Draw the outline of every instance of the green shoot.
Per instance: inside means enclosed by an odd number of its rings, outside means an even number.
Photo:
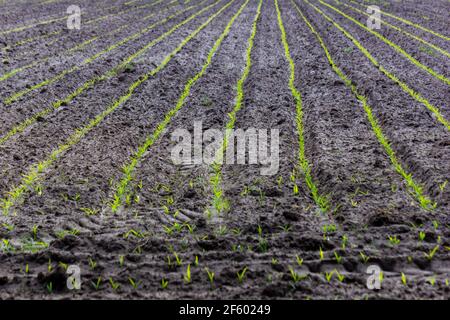
[[[244,267],[240,272],[237,272],[238,283],[239,281],[240,285],[243,281],[245,276],[246,271],[247,273],[248,267]]]

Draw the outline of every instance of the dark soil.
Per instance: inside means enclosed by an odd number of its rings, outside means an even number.
[[[203,130],[224,128],[235,103],[237,83],[245,67],[247,45],[259,1],[250,0],[232,26],[204,74],[192,88],[182,108],[170,121],[165,132],[141,158],[131,180],[132,200],[113,214],[110,205],[116,183],[123,177],[122,167],[176,104],[187,82],[204,66],[206,57],[226,26],[245,1],[236,0],[182,48],[165,67],[137,88],[129,98],[81,139],[57,157],[7,213],[0,216],[0,299],[242,299],[450,299],[450,284],[450,133],[429,111],[376,68],[355,45],[303,0],[294,1],[323,39],[335,63],[356,85],[367,101],[401,164],[437,205],[432,211],[421,207],[395,168],[371,128],[365,109],[331,67],[318,40],[296,10],[291,0],[277,0],[295,67],[295,85],[302,95],[305,150],[315,184],[332,206],[323,213],[313,199],[299,166],[299,143],[295,102],[289,87],[290,68],[284,50],[274,0],[264,0],[251,54],[252,66],[244,87],[243,105],[236,115],[235,128],[279,129],[280,135],[280,161],[277,175],[261,176],[259,165],[223,165],[222,188],[231,208],[219,214],[212,209],[211,165],[173,164],[171,132],[182,127],[193,133],[194,121],[202,121]],[[201,0],[156,2],[139,0],[127,5],[125,0],[78,1],[83,13],[81,30],[67,30],[66,19],[42,25],[38,22],[63,17],[70,1],[1,1],[0,75],[42,59],[47,59],[0,82],[0,100],[55,76],[138,31],[184,9],[199,4]],[[0,144],[0,197],[7,199],[11,190],[22,183],[23,175],[127,92],[133,83],[161,63],[172,50],[229,1],[223,0],[179,28],[139,56],[127,68],[97,83]],[[20,123],[81,87],[84,83],[103,74],[181,22],[217,0],[207,0],[56,81],[26,95],[11,104],[0,102],[0,138]],[[446,119],[450,119],[450,93],[449,86],[419,68],[382,41],[316,0],[308,0],[346,29],[387,69],[437,107]],[[449,37],[449,1],[374,1],[381,9]],[[450,78],[450,58],[420,49],[422,44],[384,25],[379,32],[425,65]],[[385,16],[385,20],[449,52],[449,41]],[[66,268],[74,264],[81,269],[81,290],[68,290]],[[368,266],[380,266],[384,277],[379,290],[368,289]],[[365,24],[366,17],[345,7],[343,3],[365,10],[353,1],[325,1]],[[73,53],[71,48],[97,35],[99,39]],[[2,34],[1,31],[35,24],[32,28]],[[87,21],[109,14],[107,19],[83,25]],[[188,264],[191,271],[191,282],[184,280]],[[299,190],[294,194],[293,170]],[[112,30],[127,25],[122,31],[108,35]],[[211,284],[206,269],[215,273]],[[242,282],[236,274],[245,269]],[[303,279],[294,282],[293,271]],[[120,286],[113,290],[111,282]]]

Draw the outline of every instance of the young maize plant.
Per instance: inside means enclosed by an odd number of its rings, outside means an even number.
[[[129,191],[129,185],[133,178],[132,175],[138,163],[139,163],[146,152],[158,139],[172,119],[184,105],[186,100],[190,93],[192,87],[205,73],[211,62],[214,55],[217,51],[223,41],[230,31],[234,22],[240,15],[250,0],[246,0],[240,7],[230,20],[225,29],[216,41],[208,54],[207,58],[200,71],[187,81],[181,95],[176,104],[165,116],[163,121],[159,123],[153,133],[147,137],[144,143],[140,145],[138,149],[131,157],[127,165],[123,166],[123,176],[115,188],[112,202],[110,206],[113,212],[116,212],[122,205],[124,199]],[[235,0],[232,0],[226,5],[229,6]]]
[[[257,30],[257,25],[261,12],[262,0],[260,0],[257,8],[257,12],[252,23],[251,35],[248,39],[246,53],[246,64],[241,76],[236,85],[237,94],[235,98],[235,103],[232,111],[228,114],[229,120],[225,127],[225,135],[221,147],[216,153],[216,158],[211,166],[213,170],[213,174],[210,179],[214,195],[213,196],[212,205],[217,213],[228,210],[229,206],[228,202],[224,197],[224,191],[221,186],[222,176],[222,164],[225,150],[227,150],[231,132],[235,124],[237,112],[241,109],[244,96],[243,86],[249,74],[251,67],[251,55]],[[210,210],[206,211],[210,213]]]
[[[0,200],[0,207],[4,214],[8,214],[11,207],[16,204],[19,199],[27,192],[34,189],[33,188],[40,177],[59,157],[76,144],[89,132],[97,126],[109,115],[131,98],[137,88],[151,77],[155,76],[159,72],[169,63],[174,56],[202,30],[232,4],[236,0],[232,0],[224,6],[210,17],[194,31],[181,41],[177,47],[165,57],[161,63],[149,72],[143,75],[137,80],[131,84],[126,93],[113,102],[109,107],[104,110],[99,114],[90,120],[88,124],[75,130],[75,132],[71,135],[60,145],[49,154],[46,159],[32,165],[26,174],[25,172],[19,185],[14,187],[8,192],[8,196]]]
[[[377,139],[383,147],[397,173],[402,176],[407,186],[412,192],[418,202],[423,209],[428,210],[434,209],[438,204],[432,202],[428,196],[424,195],[422,186],[415,182],[411,174],[405,171],[398,159],[389,141],[382,131],[378,121],[372,111],[372,108],[368,105],[367,97],[359,93],[357,86],[348,78],[336,64],[330,54],[328,49],[319,33],[315,29],[300,9],[293,0],[291,0],[297,11],[317,39],[323,49],[326,56],[333,70],[341,79],[344,83],[352,92],[357,100],[361,102],[366,113],[367,118]],[[305,1],[309,3],[307,0],[303,0]]]
[[[109,37],[131,26],[127,24],[119,27],[105,34],[92,37],[75,46],[64,51],[60,54],[71,53],[79,50],[91,44],[97,40],[103,37]],[[4,74],[0,76],[0,82],[4,81],[21,72],[30,69],[48,61],[48,60],[54,56],[54,54],[48,56],[34,61],[26,65],[11,70]],[[19,46],[34,40],[33,38],[29,39],[23,40],[12,45],[11,47]],[[169,10],[170,10],[172,4],[178,0],[174,0],[169,3],[167,8],[160,11],[160,14]],[[143,21],[156,14],[154,13],[147,16],[142,19]],[[184,12],[194,7],[193,6],[181,11]],[[159,1],[148,6],[156,5],[162,1]],[[89,21],[84,24],[88,24],[92,21]],[[48,33],[45,37],[49,37]],[[126,13],[124,11],[120,13]],[[104,16],[108,18],[108,15]],[[54,32],[50,34],[55,34]],[[60,31],[56,33],[60,33]]]
[[[405,30],[397,26],[393,25],[386,21],[375,17],[375,19],[379,21],[380,23],[385,25],[399,32],[404,34],[409,37],[424,44],[425,45],[434,50],[449,58],[450,58],[450,53],[447,51],[427,41],[420,37],[408,32]],[[350,9],[356,12],[364,15],[370,17],[370,14],[364,11],[347,4],[341,2],[341,4]]]
[[[296,110],[296,121],[299,144],[299,164],[305,177],[305,181],[308,188],[309,189],[313,199],[322,212],[325,212],[329,210],[330,206],[328,199],[320,194],[311,174],[311,167],[306,157],[305,152],[304,130],[303,119],[303,110],[301,93],[297,89],[295,86],[295,64],[291,56],[286,34],[278,4],[278,0],[274,0],[276,9],[279,28],[281,32],[281,38],[285,53],[285,57],[289,63],[290,71],[289,86],[295,102]]]
[[[380,10],[380,13],[385,16],[395,19],[401,22],[409,25],[438,37],[447,41],[450,41],[450,37],[445,36],[439,33],[427,28],[420,25],[398,16],[392,14],[385,11]],[[365,8],[368,7],[354,0],[349,0],[353,3],[361,6]]]
[[[146,45],[136,52],[124,59],[123,59],[121,63],[105,73],[99,76],[93,78],[84,83],[74,91],[64,98],[54,102],[49,106],[26,119],[12,128],[2,136],[0,138],[0,145],[4,143],[14,136],[22,132],[37,121],[37,120],[46,116],[62,106],[66,105],[82,93],[98,84],[98,83],[116,75],[124,68],[151,48],[163,40],[184,25],[216,5],[223,0],[217,0],[212,4],[205,7],[189,17]],[[176,13],[160,21],[162,23],[170,20],[180,13]],[[201,5],[205,0],[204,0],[198,4]]]
[[[437,121],[446,127],[446,129],[450,131],[450,122],[443,116],[438,108],[430,103],[430,102],[419,93],[415,91],[405,83],[401,81],[398,77],[383,67],[361,43],[346,30],[317,7],[312,4],[307,0],[302,0],[312,7],[321,15],[348,38],[369,60],[372,64],[378,68],[381,72],[391,80],[397,84],[404,92],[408,93],[411,97],[425,106],[429,111],[433,113]]]
[[[346,14],[340,10],[333,6],[327,3],[322,0],[317,0],[322,4],[327,7],[333,10],[354,23],[366,31],[370,33],[388,45],[396,51],[404,56],[416,66],[421,69],[427,72],[434,77],[439,80],[448,85],[450,85],[450,80],[443,75],[437,72],[431,68],[422,64],[416,59],[409,54],[402,48],[398,45],[394,43],[376,31],[374,31],[352,17]]]

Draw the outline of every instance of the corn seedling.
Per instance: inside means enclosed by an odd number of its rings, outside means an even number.
[[[287,233],[292,229],[292,226],[288,224],[286,225],[279,226],[279,228],[283,231]]]
[[[335,271],[336,275],[339,281],[339,282],[343,282],[345,278],[345,276],[338,272],[340,271],[336,270]]]
[[[48,293],[50,293],[50,295],[53,291],[53,283],[51,282],[49,282],[46,286]]]
[[[91,281],[91,283],[95,290],[99,290],[102,280],[101,276],[100,278],[99,276],[96,281],[96,282]]]
[[[192,279],[191,278],[191,269],[190,264],[188,264],[186,270],[184,277],[184,282],[187,284],[191,283]]]
[[[124,263],[124,255],[120,255],[119,258],[119,266],[122,267],[123,267]]]
[[[433,276],[431,277],[430,277],[427,279],[429,283],[433,286],[434,286],[436,282],[436,278],[437,277]]]
[[[273,265],[277,265],[279,263],[278,259],[274,258],[272,258],[271,263]]]
[[[181,266],[182,264],[182,260],[175,251],[174,253],[173,251],[174,258],[175,256],[177,266]]]
[[[238,282],[241,284],[243,281],[246,273],[248,269],[248,267],[244,267],[241,271],[236,273],[237,274]]]
[[[425,257],[429,260],[431,261],[438,250],[439,249],[439,245],[436,245],[433,249],[428,252],[430,253],[424,253]]]
[[[35,240],[37,240],[38,234],[38,230],[39,226],[37,225],[33,225],[32,230],[32,238]]]
[[[420,231],[419,234],[419,241],[423,241],[425,239],[426,233],[422,231]]]
[[[88,263],[91,270],[94,270],[96,268],[97,264],[97,262],[90,258],[88,258]]]
[[[211,287],[214,283],[214,279],[215,275],[214,272],[211,271],[207,268],[205,268],[205,270],[207,273],[208,279],[211,285]]]
[[[439,226],[439,225],[438,221],[434,220],[433,219],[432,223],[435,230],[437,230]]]
[[[109,280],[110,285],[113,290],[113,291],[117,291],[119,289],[120,285],[120,284],[114,281],[112,277],[110,277]]]
[[[406,286],[407,284],[407,278],[406,276],[402,271],[401,276],[401,280],[402,284]]]
[[[163,278],[161,281],[161,287],[162,289],[166,289],[168,287],[169,281]]]
[[[367,263],[369,261],[370,257],[366,255],[363,251],[360,251],[359,254],[363,263]]]
[[[303,259],[298,256],[300,255],[296,255],[296,261],[299,266],[302,266],[303,262]]]
[[[68,264],[61,262],[59,262],[58,265],[63,268],[63,269],[67,271],[68,267]]]
[[[8,232],[12,232],[14,229],[15,228],[13,224],[11,224],[3,223],[2,225]]]
[[[343,235],[342,237],[341,246],[342,250],[345,250],[348,242],[348,238],[347,235]]]
[[[330,283],[332,279],[332,277],[335,271],[333,270],[329,272],[325,272],[325,278],[328,283]]]
[[[321,247],[319,249],[319,256],[320,260],[323,260],[324,258],[324,253]]]
[[[48,261],[47,267],[47,271],[50,273],[53,269],[52,262],[50,258]]]
[[[308,276],[306,275],[302,275],[297,273],[293,268],[289,266],[289,272],[292,280],[294,284],[295,284],[304,279]]]
[[[263,253],[268,251],[269,247],[269,244],[267,239],[263,237],[260,237],[258,241],[258,248],[259,252]]]
[[[400,239],[397,238],[397,236],[388,236],[388,239],[391,245],[395,246],[399,244],[400,244]]]
[[[136,290],[137,290],[140,284],[140,281],[136,281],[136,280],[130,277],[128,279],[132,287]]]
[[[339,265],[342,261],[342,257],[338,254],[339,253],[335,251],[334,254],[337,264],[338,263]]]
[[[220,236],[224,236],[227,232],[227,227],[224,225],[219,226],[216,230],[216,234]]]
[[[87,215],[85,216],[90,216],[97,215],[99,213],[99,209],[85,208],[81,208],[79,209]]]
[[[444,190],[446,187],[448,183],[448,180],[443,181],[445,182],[439,184],[439,188],[441,192],[441,193],[445,191]]]

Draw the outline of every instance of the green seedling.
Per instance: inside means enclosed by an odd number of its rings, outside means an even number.
[[[296,255],[296,260],[298,265],[301,266],[302,266],[304,260],[303,259],[298,256],[300,255]]]
[[[53,286],[52,282],[49,282],[46,286],[48,293],[52,294],[53,290]]]
[[[90,269],[93,270],[96,268],[97,264],[98,263],[93,260],[94,259],[88,258],[88,261]]]
[[[99,213],[99,209],[84,208],[80,208],[80,210],[86,214],[86,216],[90,216],[97,215]]]
[[[304,279],[308,276],[306,275],[301,275],[296,272],[293,268],[289,266],[289,272],[292,280],[294,284],[295,284]]]
[[[240,285],[243,281],[246,273],[248,269],[248,267],[244,267],[240,272],[237,272],[238,283],[239,281]]]
[[[109,282],[113,291],[117,291],[119,289],[120,285],[120,284],[114,281],[112,277],[110,277],[109,280]]]
[[[140,281],[137,281],[130,277],[128,279],[132,287],[136,290],[137,290],[140,284]]]
[[[283,231],[287,233],[292,229],[292,226],[288,224],[287,225],[279,226],[279,228]]]
[[[188,284],[192,281],[191,277],[191,273],[190,264],[188,264],[187,267],[184,277],[184,280],[186,284]]]
[[[367,263],[369,261],[370,257],[366,255],[363,251],[359,251],[361,252],[359,253],[362,261],[363,263]]]
[[[400,244],[400,239],[397,238],[397,236],[388,236],[388,239],[391,245],[395,246],[399,244]]]
[[[182,260],[175,251],[174,253],[173,251],[174,258],[175,256],[177,266],[181,266],[182,262]]]
[[[119,258],[119,266],[122,267],[123,267],[124,263],[124,255],[120,255]]]
[[[47,270],[49,273],[53,270],[52,263],[51,259],[48,260]]]
[[[332,279],[332,277],[335,271],[333,270],[330,272],[325,272],[325,277],[327,282],[330,283]]]
[[[162,289],[166,289],[168,287],[169,281],[163,278],[161,281],[161,287]]]
[[[102,278],[100,277],[98,277],[96,282],[94,282],[92,281],[91,283],[95,290],[99,290],[102,280]]]
[[[336,261],[336,262],[340,264],[342,261],[342,257],[338,254],[339,253],[335,251],[334,254]]]
[[[35,240],[37,240],[38,236],[38,230],[39,226],[37,225],[33,225],[32,230],[32,238]]]
[[[429,277],[428,280],[429,283],[433,286],[434,286],[436,282],[436,278],[434,275],[433,277]]]
[[[215,284],[214,283],[214,279],[215,275],[214,272],[211,271],[207,268],[205,268],[205,270],[207,273],[208,279],[211,285]]]
[[[279,262],[278,259],[274,258],[272,258],[271,263],[273,265],[278,265]]]
[[[2,224],[2,225],[8,232],[12,232],[14,229],[15,228],[14,225],[5,223]]]
[[[442,193],[445,189],[448,183],[448,180],[445,180],[443,183],[439,184],[439,188],[441,192]]]
[[[426,234],[425,232],[421,231],[419,233],[419,241],[424,241]]]
[[[432,222],[433,226],[435,229],[436,231],[438,229],[439,225],[438,221],[434,220]]]
[[[407,284],[407,278],[406,276],[402,271],[401,276],[401,280],[402,284],[406,286]]]
[[[345,278],[345,276],[341,274],[340,274],[338,270],[335,270],[335,272],[338,278],[339,282],[343,282]]]
[[[320,260],[323,260],[324,258],[324,253],[321,247],[319,249],[319,256]]]
[[[341,247],[344,251],[345,250],[348,242],[348,237],[345,235],[342,236]]]
[[[439,249],[439,245],[436,245],[433,249],[428,252],[430,253],[424,253],[425,257],[429,260],[431,261],[438,250]]]

